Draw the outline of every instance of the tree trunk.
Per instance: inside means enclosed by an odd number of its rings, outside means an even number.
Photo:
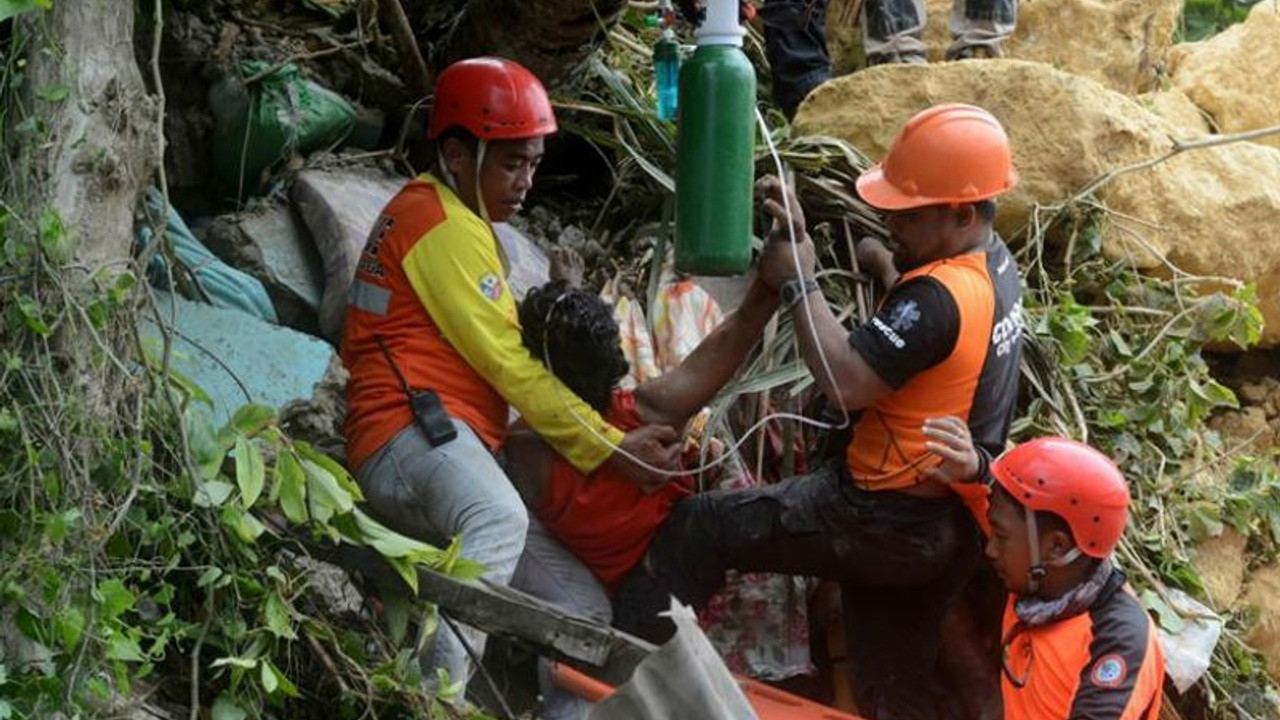
[[[32,51],[28,106],[48,120],[49,136],[32,157],[36,182],[27,201],[28,207],[52,206],[80,243],[75,259],[91,267],[128,257],[133,233],[133,214],[142,190],[151,183],[160,158],[157,150],[158,104],[147,92],[134,54],[134,3],[127,0],[56,0],[51,11],[29,15],[26,28],[35,38],[33,47],[57,49],[50,52]],[[57,103],[35,99],[34,94],[52,88],[66,88],[67,96]]]
[[[547,83],[554,84],[567,80],[582,64],[603,40],[606,32],[618,20],[627,0],[469,0],[450,33],[437,46],[431,62],[437,71],[449,63],[462,58],[498,52],[523,64]]]

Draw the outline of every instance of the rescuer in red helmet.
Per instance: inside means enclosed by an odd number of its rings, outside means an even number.
[[[989,495],[989,530],[984,552],[1010,593],[1003,620],[1002,694],[1005,720],[1066,720],[1071,717],[1104,720],[1154,720],[1159,716],[1164,666],[1154,624],[1127,586],[1125,576],[1110,559],[1123,534],[1129,502],[1128,487],[1120,470],[1108,457],[1084,443],[1057,437],[1040,438],[1012,448],[990,463],[974,447],[964,423],[955,418],[940,418],[928,423],[929,449],[945,459],[943,471],[966,480],[959,482],[969,494]]]
[[[556,131],[556,120],[544,86],[531,72],[513,61],[489,57],[460,61],[443,70],[436,83],[428,136],[436,142],[437,168],[410,181],[387,205],[370,233],[351,286],[340,353],[350,375],[345,429],[348,459],[373,513],[399,532],[441,545],[460,536],[461,556],[482,563],[484,579],[501,586],[509,583],[525,543],[528,518],[520,498],[494,456],[502,449],[512,405],[532,428],[583,473],[607,464],[646,487],[666,480],[641,467],[633,457],[653,467],[673,468],[680,448],[672,428],[649,426],[622,433],[560,383],[522,344],[515,301],[507,284],[504,254],[490,223],[506,220],[520,209],[544,150],[544,137]],[[445,623],[421,658],[428,684],[444,669],[453,682],[465,682],[470,671],[466,647]],[[468,630],[464,638],[479,657],[485,638]]]

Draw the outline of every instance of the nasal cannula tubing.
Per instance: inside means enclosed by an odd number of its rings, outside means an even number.
[[[820,429],[840,429],[848,426],[851,420],[847,410],[837,401],[842,417],[840,424],[831,424],[805,417],[796,413],[776,412],[768,414],[747,429],[740,439],[713,461],[696,467],[673,471],[651,465],[613,443],[577,412],[572,403],[565,397],[562,383],[557,383],[557,390],[563,403],[572,416],[598,440],[637,465],[656,475],[668,477],[677,477],[703,473],[724,463],[756,432],[771,420],[791,420]],[[801,299],[824,373],[832,388],[839,395],[840,387],[814,328],[813,312],[809,302],[809,294],[804,294]],[[797,247],[790,199],[786,195],[784,182],[783,208],[786,214],[793,258],[798,279],[803,274]],[[756,116],[780,180],[785,178],[783,165],[763,117],[757,107]],[[555,300],[548,310],[544,325],[543,352],[545,362],[550,372],[555,374],[549,352],[546,335],[553,315],[560,300],[567,296],[563,295]]]

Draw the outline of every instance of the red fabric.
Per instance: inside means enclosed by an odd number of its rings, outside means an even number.
[[[637,485],[606,465],[586,477],[557,455],[536,513],[554,537],[584,563],[610,592],[614,591],[629,571],[641,560],[657,528],[667,519],[675,502],[692,492],[693,479],[688,477],[675,478],[654,493],[644,494]],[[614,390],[607,416],[609,423],[625,432],[644,425],[637,411],[635,397],[632,391]]]

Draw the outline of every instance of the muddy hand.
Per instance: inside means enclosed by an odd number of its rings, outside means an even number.
[[[666,484],[674,476],[663,473],[676,471],[682,447],[679,434],[671,427],[663,425],[649,425],[627,432],[617,451],[610,458],[609,462],[628,479],[640,486],[645,493],[651,493]]]
[[[805,217],[793,190],[785,185],[776,175],[765,175],[755,185],[756,194],[763,208],[773,220],[768,240],[795,241],[799,242],[807,238],[805,227]]]
[[[584,261],[582,257],[576,250],[566,247],[556,247],[551,250],[549,273],[550,281],[565,280],[570,287],[576,288],[581,287],[584,277]]]
[[[926,419],[922,429],[927,439],[925,447],[928,451],[942,460],[940,464],[923,472],[925,478],[944,483],[976,481],[980,462],[967,425],[962,419],[952,416]]]

